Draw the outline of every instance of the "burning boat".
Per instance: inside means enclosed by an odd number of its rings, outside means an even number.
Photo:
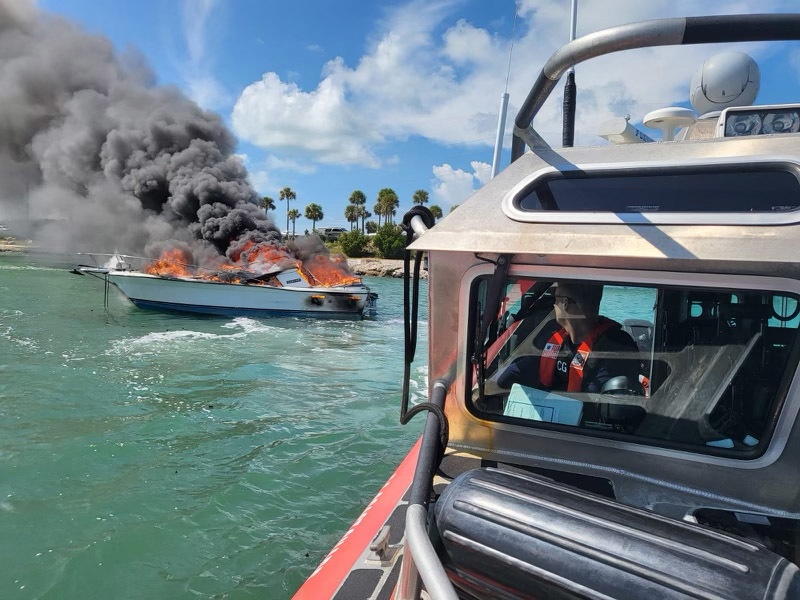
[[[264,317],[281,316],[345,318],[361,318],[375,312],[377,296],[356,276],[351,273],[344,262],[337,262],[324,255],[317,255],[303,262],[282,258],[276,262],[263,260],[265,249],[256,248],[246,263],[221,263],[215,269],[201,268],[187,262],[189,258],[179,250],[166,251],[159,259],[147,261],[143,258],[117,254],[111,255],[103,266],[79,266],[72,272],[95,276],[116,287],[137,307],[145,309],[218,315],[230,315]],[[146,261],[141,269],[133,268],[136,261]],[[275,249],[269,248],[270,259]]]
[[[616,51],[667,45],[800,39],[800,14],[676,18],[635,23],[592,33],[558,50],[545,65],[516,118],[511,164],[439,223],[417,206],[403,220],[408,232],[413,231],[414,277],[406,280],[406,368],[400,422],[427,410],[424,434],[377,495],[295,595],[295,600],[324,598],[416,600],[497,599],[800,598],[800,419],[800,104],[753,106],[759,68],[740,51],[705,62],[691,91],[697,115],[683,109],[664,109],[647,122],[664,125],[663,142],[653,143],[622,118],[616,131],[604,130],[614,144],[572,147],[572,127],[565,109],[564,148],[552,148],[530,124],[560,78],[580,61]],[[417,285],[422,252],[429,258],[429,401],[409,408],[409,378],[415,347]]]

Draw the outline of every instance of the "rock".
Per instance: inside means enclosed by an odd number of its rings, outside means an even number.
[[[387,277],[402,278],[404,273],[404,264],[403,260],[394,260],[370,258],[348,258],[348,264],[356,275],[375,277]],[[424,270],[420,270],[420,279],[427,279],[428,273]],[[413,270],[413,261],[410,266]]]

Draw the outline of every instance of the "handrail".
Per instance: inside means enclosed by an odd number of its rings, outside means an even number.
[[[722,15],[714,16],[673,18],[650,20],[618,26],[594,32],[568,43],[555,52],[546,62],[524,102],[515,120],[514,133],[512,144],[512,163],[524,153],[526,144],[532,149],[550,147],[531,125],[533,120],[564,73],[573,66],[588,59],[624,50],[658,46],[703,44],[710,43],[800,40],[800,14],[785,14]]]
[[[406,518],[406,537],[409,551],[430,597],[437,600],[458,600],[458,596],[448,576],[431,543],[427,530],[427,510],[420,504],[411,504],[407,507]]]
[[[407,543],[407,553],[401,566],[400,580],[401,596],[403,600],[417,599],[419,593],[417,576],[421,577],[429,596],[438,600],[457,600],[458,597],[434,549],[428,534],[427,508],[432,488],[432,476],[440,460],[442,451],[441,443],[439,415],[433,412],[428,415],[425,427],[406,514],[405,532]],[[432,386],[430,402],[443,409],[448,387],[447,383],[438,379]]]

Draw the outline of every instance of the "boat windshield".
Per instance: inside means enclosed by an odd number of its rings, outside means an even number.
[[[497,305],[490,297],[490,277],[476,279],[471,294],[473,333],[472,346],[478,359],[470,362],[469,409],[482,418],[541,428],[564,430],[587,435],[621,437],[646,443],[750,459],[764,452],[798,362],[797,334],[800,323],[800,300],[795,293],[760,290],[617,284],[573,280],[554,282],[522,277],[507,277],[498,308],[485,332],[480,330],[483,307]]]

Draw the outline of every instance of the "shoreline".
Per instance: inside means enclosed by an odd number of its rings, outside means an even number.
[[[355,274],[361,276],[402,278],[404,273],[404,261],[397,259],[361,258],[347,258],[348,265]],[[420,279],[427,279],[429,273],[425,270],[420,270]]]
[[[356,276],[403,278],[404,266],[403,260],[397,259],[384,259],[369,257],[363,258],[347,258],[347,264]],[[8,238],[4,239],[0,239],[0,253],[23,253],[35,247],[29,242]],[[426,270],[421,270],[420,275],[420,279],[427,279],[428,274]]]
[[[24,252],[32,246],[30,242],[21,241],[11,238],[6,238],[4,239],[0,239],[0,253],[20,253]]]

